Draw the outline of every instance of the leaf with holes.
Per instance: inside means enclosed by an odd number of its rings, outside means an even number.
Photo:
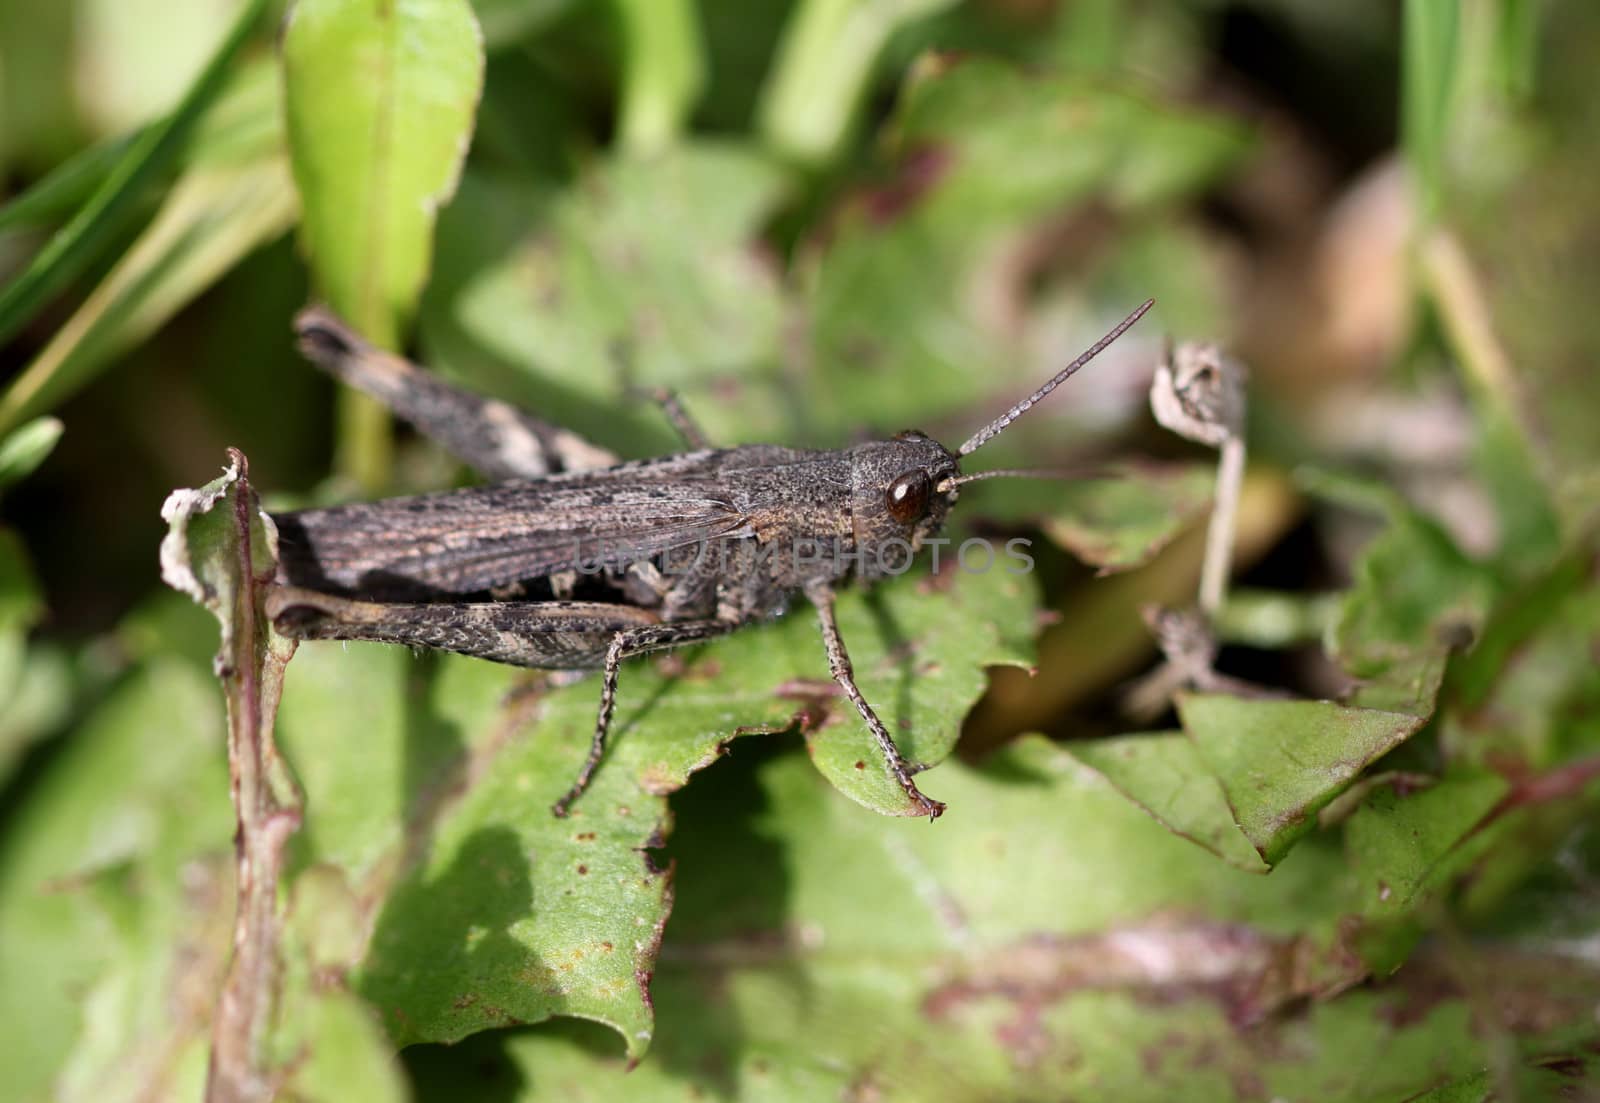
[[[746,628],[725,641],[624,666],[610,751],[568,820],[549,811],[577,773],[592,730],[599,689],[592,679],[557,690],[510,668],[446,655],[415,659],[401,648],[304,644],[290,676],[279,727],[312,809],[303,861],[334,865],[348,879],[373,933],[352,982],[378,1008],[396,1042],[451,1041],[488,1027],[570,1014],[607,1023],[621,1033],[631,1054],[642,1053],[654,1031],[648,986],[670,904],[669,881],[650,855],[669,829],[665,798],[742,734],[805,729],[817,768],[854,801],[889,815],[914,814],[853,708],[834,690],[814,617],[802,605],[777,623]],[[1023,662],[1035,601],[1027,578],[993,572],[903,578],[871,595],[846,594],[838,616],[864,691],[883,713],[909,759],[932,766],[951,754],[964,715],[984,689],[984,665]]]
[[[1273,1011],[1362,975],[1337,935],[1349,888],[1337,848],[1302,847],[1267,878],[1231,869],[1160,827],[1068,754],[1034,736],[999,752],[978,770],[955,762],[937,773],[952,808],[936,831],[914,823],[884,824],[827,790],[797,755],[738,754],[675,800],[678,903],[654,984],[660,1025],[652,1054],[630,1071],[609,1040],[583,1024],[482,1036],[457,1047],[414,1050],[407,1056],[423,1098],[512,1083],[521,1101],[626,1095],[661,1102],[711,1098],[971,1100],[1063,1097],[1229,1101],[1241,1098],[1398,1099],[1484,1067],[1485,1043],[1472,1026],[1473,1001],[1455,992],[1435,959],[1380,986],[1273,1015]],[[1588,1024],[1592,1012],[1593,970],[1548,953],[1485,972],[1495,998],[1538,1010],[1538,1026],[1520,1026],[1506,1053],[1530,1052]]]

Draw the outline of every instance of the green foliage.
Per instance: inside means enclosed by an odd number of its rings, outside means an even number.
[[[0,1053],[17,1098],[194,1098],[205,1090],[224,988],[256,1009],[243,1051],[284,1099],[1537,1099],[1594,1072],[1596,971],[1567,948],[1592,943],[1600,700],[1595,408],[1583,327],[1527,281],[1594,237],[1588,166],[1556,128],[1588,109],[1584,43],[1600,42],[1600,23],[1572,5],[1407,3],[1398,57],[1367,6],[1256,5],[1305,53],[1306,99],[1329,71],[1352,108],[1375,59],[1394,70],[1400,140],[1413,176],[1396,194],[1415,242],[1358,239],[1359,277],[1329,275],[1326,176],[1350,150],[1299,150],[1338,125],[1281,126],[1291,101],[1229,82],[1216,6],[804,0],[781,12],[730,0],[307,0],[236,4],[233,23],[157,56],[141,34],[114,73],[76,62],[99,100],[159,63],[194,74],[164,113],[121,135],[63,90],[72,36],[0,5],[7,170],[32,185],[0,210],[0,329],[20,370],[0,397]],[[233,462],[220,479],[169,499],[159,567],[178,594],[155,595],[156,486],[200,485],[231,442],[252,453],[255,489],[316,503],[460,482],[448,460],[358,408],[337,421],[328,475],[326,397],[288,353],[288,314],[307,296],[326,298],[373,339],[634,457],[677,447],[641,388],[673,387],[714,441],[824,446],[917,424],[953,445],[1151,294],[1158,312],[971,465],[1080,468],[1087,478],[964,486],[951,535],[1030,540],[1031,574],[930,567],[841,598],[838,618],[862,686],[947,815],[921,824],[830,676],[810,609],[624,669],[611,750],[570,819],[550,814],[588,749],[597,685],[376,645],[288,644],[258,616],[275,540]],[[1182,691],[1152,731],[1119,711],[1126,680],[1155,659],[1138,608],[1192,602],[1215,459],[1155,433],[1141,393],[1164,336],[1230,338],[1252,361],[1251,477],[1240,500],[1240,573],[1266,560],[1218,622],[1233,690]],[[1387,451],[1339,421],[1331,373],[1434,419]],[[1315,359],[1322,317],[1347,310],[1372,346]],[[282,881],[240,896],[239,852],[283,858]],[[240,900],[269,980],[234,975]],[[119,25],[82,0],[67,6],[94,42]],[[265,748],[252,781],[238,755],[257,718]],[[86,548],[54,535],[68,520],[96,528]]]
[[[625,154],[595,167],[584,188],[570,189],[547,207],[522,202],[511,236],[486,240],[466,258],[451,258],[462,284],[449,300],[431,296],[423,317],[424,346],[434,360],[484,386],[497,364],[523,381],[540,380],[538,395],[528,394],[543,414],[592,433],[614,422],[619,404],[655,429],[657,452],[672,447],[672,436],[628,388],[664,386],[675,388],[715,440],[766,439],[794,428],[776,386],[785,303],[777,279],[748,247],[783,199],[787,181],[778,167],[755,150],[726,143],[693,143],[648,159]]]
[[[47,457],[58,441],[63,430],[63,423],[55,417],[41,417],[23,425],[0,440],[0,491],[20,481],[33,472]]]
[[[292,7],[283,42],[284,93],[288,143],[302,204],[301,233],[321,296],[381,345],[396,348],[430,266],[434,212],[452,196],[465,154],[482,80],[482,38],[467,0],[303,0]]]
[[[1404,85],[1403,102],[1405,142],[1427,211],[1431,212],[1439,200],[1457,67],[1460,17],[1459,5],[1448,0],[1407,0],[1404,10]]]
[[[1118,791],[1176,835],[1196,843],[1230,864],[1251,872],[1266,872],[1268,868],[1249,840],[1244,837],[1217,777],[1207,768],[1195,744],[1181,732],[1135,733],[1118,737],[1083,741],[1066,745],[1075,758],[1105,778]]]
[[[399,348],[430,269],[436,211],[453,196],[470,141],[473,117],[481,93],[484,67],[482,34],[467,0],[297,0],[290,10],[282,53],[287,142],[301,204],[300,237],[313,273],[315,293],[385,348]],[[345,438],[341,467],[368,488],[381,487],[387,477],[388,447],[384,414],[372,401],[353,395],[345,403]]]
[[[124,222],[143,186],[159,173],[174,159],[193,123],[214,100],[229,73],[229,67],[261,15],[265,0],[253,0],[242,7],[233,27],[207,67],[172,113],[162,124],[151,128],[134,141],[90,198],[30,264],[27,270],[0,290],[0,340],[10,336],[53,294],[84,270]],[[0,428],[8,428],[20,414],[8,405]]]
[[[1215,694],[1182,697],[1179,704],[1180,717],[1202,760],[1220,783],[1240,830],[1267,863],[1277,862],[1312,825],[1313,815],[1373,762],[1396,747],[1420,726],[1415,717],[1369,709],[1348,709],[1327,701],[1269,701]]]
[[[1107,572],[1143,565],[1209,506],[1213,473],[1199,465],[1174,470],[1130,469],[1108,477],[1077,479],[1052,496],[1051,513],[1043,523],[1050,537],[1084,562]]]

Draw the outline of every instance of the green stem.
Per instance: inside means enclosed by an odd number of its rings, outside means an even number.
[[[390,418],[387,409],[373,398],[348,388],[341,388],[339,395],[337,437],[334,461],[335,470],[356,483],[365,492],[374,494],[383,492],[389,483],[394,449]]]
[[[653,153],[671,145],[683,129],[703,88],[705,77],[704,54],[692,0],[614,0],[620,20],[626,55],[618,136],[623,147],[634,153]]]
[[[869,83],[874,62],[891,35],[903,25],[947,6],[952,0],[803,0],[789,23],[779,45],[774,72],[762,94],[760,125],[766,141],[780,153],[805,163],[819,163],[830,157],[842,144]]]

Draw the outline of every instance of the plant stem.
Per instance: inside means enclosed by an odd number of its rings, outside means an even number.
[[[625,65],[619,134],[621,145],[633,153],[650,154],[669,146],[677,139],[704,85],[705,65],[694,6],[687,0],[614,0],[621,19],[625,50]]]
[[[214,1016],[206,1095],[208,1103],[272,1100],[277,1094],[264,1040],[278,999],[280,922],[278,891],[286,842],[301,823],[301,803],[292,786],[285,782],[272,738],[272,727],[284,669],[293,647],[273,647],[258,613],[258,577],[253,554],[252,521],[258,509],[248,483],[248,461],[236,450],[230,450],[240,475],[232,490],[240,574],[231,651],[220,658],[227,702],[229,767],[236,813],[236,908],[233,955]]]
[[[1221,447],[1214,505],[1208,529],[1198,604],[1207,617],[1214,620],[1222,607],[1230,574],[1235,524],[1245,463],[1245,446],[1242,438],[1235,436],[1229,438]]]

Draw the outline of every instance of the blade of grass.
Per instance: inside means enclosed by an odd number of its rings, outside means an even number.
[[[103,245],[123,226],[144,186],[156,177],[178,156],[196,120],[215,100],[238,53],[256,27],[267,0],[248,0],[225,38],[171,116],[142,133],[78,213],[46,245],[18,278],[0,291],[0,342],[9,338],[52,296],[89,265]]]
[[[65,216],[89,199],[134,145],[145,136],[149,128],[141,128],[133,132],[105,140],[79,152],[61,164],[21,195],[0,208],[0,232],[39,226]]]
[[[284,158],[280,154],[250,165],[197,168],[181,177],[155,218],[116,265],[0,399],[0,427],[8,427],[56,405],[85,385],[118,355],[153,332],[248,253],[290,229],[297,209]]]
[[[226,87],[196,126],[192,138],[176,159],[178,169],[199,163],[256,159],[270,146],[282,146],[282,111],[275,66],[263,57],[247,63],[231,74]],[[0,232],[32,228],[66,218],[91,197],[135,145],[166,120],[158,120],[79,151],[0,210]]]
[[[1431,221],[1438,206],[1457,59],[1460,16],[1458,0],[1408,0],[1404,8],[1402,86],[1402,119],[1404,146],[1415,178],[1423,221]]]

